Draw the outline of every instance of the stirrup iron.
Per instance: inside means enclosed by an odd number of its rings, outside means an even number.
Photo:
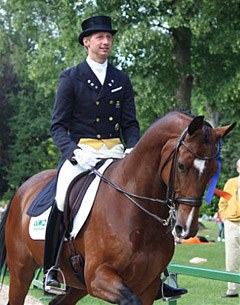
[[[177,275],[173,273],[169,273],[167,270],[165,274],[164,272],[164,275],[163,282],[167,281],[170,286],[174,288],[178,288],[177,277]],[[161,289],[162,291],[162,300],[165,301],[169,302],[181,298],[181,295],[169,297],[165,297],[164,295],[163,288],[163,284]]]
[[[62,295],[66,293],[66,281],[64,275],[62,271],[59,267],[54,266],[50,268],[45,275],[44,286],[44,290],[46,293],[58,295]],[[63,281],[63,283],[59,282],[60,283],[60,287],[55,287],[47,285],[46,285],[49,274],[52,271],[56,271],[56,272],[61,274],[61,277]]]

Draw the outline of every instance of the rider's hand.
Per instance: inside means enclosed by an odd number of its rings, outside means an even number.
[[[95,166],[98,161],[99,161],[94,155],[94,154],[88,151],[80,149],[76,149],[75,151],[74,149],[74,154],[73,159],[75,159],[80,166],[85,170],[88,170]]]

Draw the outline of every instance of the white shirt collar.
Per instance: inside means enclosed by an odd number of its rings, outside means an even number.
[[[94,61],[88,56],[87,56],[86,60],[91,69],[95,72],[96,71],[98,73],[106,72],[108,61],[107,59],[104,63],[98,63]]]
[[[106,75],[107,67],[108,63],[107,59],[103,64],[98,63],[94,61],[88,56],[87,56],[86,60],[88,64],[98,79],[103,86]]]

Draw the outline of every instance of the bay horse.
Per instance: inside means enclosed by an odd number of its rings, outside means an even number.
[[[203,116],[193,117],[181,112],[173,111],[160,118],[149,127],[131,153],[124,158],[112,163],[105,172],[100,183],[92,210],[86,222],[74,241],[75,246],[84,259],[84,270],[85,286],[72,272],[69,261],[69,255],[68,240],[64,242],[61,258],[60,265],[66,279],[67,291],[65,295],[59,295],[49,303],[52,305],[72,305],[88,294],[111,303],[122,305],[149,305],[153,303],[159,289],[161,273],[166,269],[174,253],[174,235],[185,239],[196,235],[198,228],[198,214],[205,188],[217,169],[218,143],[235,125],[213,128],[204,120]],[[16,192],[9,205],[2,221],[0,230],[2,261],[6,260],[10,276],[9,298],[8,305],[23,305],[36,269],[43,265],[44,241],[32,240],[29,235],[29,226],[30,218],[27,214],[28,209],[39,192],[56,174],[56,170],[45,170],[28,179]]]

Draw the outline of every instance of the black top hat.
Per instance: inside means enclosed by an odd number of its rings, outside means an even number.
[[[96,16],[89,18],[82,22],[82,34],[81,32],[78,39],[79,41],[79,43],[83,45],[83,38],[88,36],[96,32],[110,32],[113,36],[117,31],[118,30],[113,30],[112,27],[111,22],[111,18],[107,16]]]

